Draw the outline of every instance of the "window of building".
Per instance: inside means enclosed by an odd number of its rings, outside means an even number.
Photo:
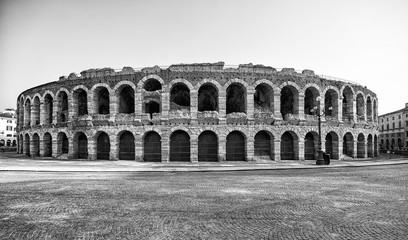
[[[4,134],[4,131],[0,131],[0,134]]]
[[[12,134],[7,134],[6,137],[12,137]]]
[[[393,115],[392,120],[394,120],[394,116]]]
[[[384,119],[380,119],[382,120],[383,123],[384,121]]]
[[[401,120],[399,123],[399,127],[401,130],[402,127]]]
[[[387,124],[387,132],[389,129],[389,124]]]
[[[401,119],[401,115],[397,116],[400,118],[398,119]]]
[[[395,129],[395,123],[392,123],[392,129]]]
[[[12,131],[13,129],[13,127],[11,126],[6,126],[6,131]]]
[[[384,125],[382,125],[382,131],[384,131]]]
[[[389,118],[387,116],[387,121],[389,121]]]
[[[12,120],[7,120],[7,123],[12,123]]]

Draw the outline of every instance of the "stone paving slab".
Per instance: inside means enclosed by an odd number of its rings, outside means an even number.
[[[150,172],[177,172],[200,171],[234,171],[257,170],[303,169],[322,168],[351,167],[376,166],[385,165],[408,164],[408,158],[390,159],[383,160],[379,159],[339,160],[331,160],[331,165],[316,165],[314,160],[306,161],[290,160],[278,162],[271,161],[259,162],[232,162],[196,163],[186,162],[156,163],[128,161],[87,161],[67,160],[45,159],[15,158],[2,155],[0,159],[0,171],[24,171],[59,172]]]

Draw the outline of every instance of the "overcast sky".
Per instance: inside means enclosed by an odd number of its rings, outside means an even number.
[[[336,1],[324,0],[284,0],[280,1],[218,0],[162,0],[131,1],[85,0],[0,0],[0,111],[7,107],[16,107],[16,98],[22,91],[38,85],[57,80],[61,76],[91,68],[111,67],[120,70],[123,66],[140,67],[160,66],[180,63],[213,62],[223,61],[229,65],[245,63],[263,64],[277,68],[292,67],[296,69],[312,69],[317,73],[351,80],[369,88],[376,93],[379,99],[379,115],[401,109],[408,101],[408,0],[340,0]]]

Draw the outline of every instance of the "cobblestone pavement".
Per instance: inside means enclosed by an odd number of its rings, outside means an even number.
[[[399,165],[352,168],[296,169],[275,171],[146,173],[118,172],[0,172],[0,239],[408,239],[408,164]]]

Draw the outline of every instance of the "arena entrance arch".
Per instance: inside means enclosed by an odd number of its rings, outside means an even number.
[[[33,156],[36,157],[34,156],[39,156],[40,150],[40,142],[39,135],[36,133],[33,134],[33,140],[32,138],[33,144]]]
[[[198,161],[204,161],[213,162],[218,161],[218,141],[217,136],[214,132],[210,131],[204,131],[199,135],[198,140]]]
[[[67,154],[69,149],[69,144],[68,139],[65,133],[61,132],[59,133],[58,134],[57,140],[58,144],[58,154]]]
[[[121,134],[119,142],[119,159],[122,160],[135,160],[135,141],[134,137],[132,133],[128,131],[126,131]]]
[[[374,157],[377,157],[378,155],[378,138],[376,134],[374,137]]]
[[[364,158],[365,156],[366,151],[365,146],[365,138],[363,134],[361,132],[358,136],[357,141],[358,139],[357,146],[357,157],[360,158]]]
[[[345,134],[343,138],[343,154],[348,156],[353,157],[354,155],[354,140],[353,135],[349,132]]]
[[[325,145],[326,153],[329,154],[331,159],[339,159],[339,147],[338,149],[339,143],[339,139],[338,135],[334,132],[331,132],[327,134],[325,140]]]
[[[269,134],[265,131],[260,131],[255,135],[254,150],[254,155],[257,156],[265,156],[272,157],[273,153],[271,146],[271,139],[272,141],[270,134]]]
[[[104,160],[109,160],[110,158],[110,140],[108,135],[104,132],[101,132],[97,139],[97,159]]]
[[[186,132],[181,130],[177,130],[171,135],[170,142],[170,161],[190,161],[190,137]]]
[[[315,139],[314,135],[310,132],[306,134],[304,141],[304,150],[305,160],[314,160],[315,158]]]
[[[30,156],[30,138],[29,134],[25,134],[24,141],[24,149],[25,155]]]
[[[148,133],[147,133],[144,139],[144,161],[149,162],[160,162],[161,160],[161,138],[159,134],[153,131]]]
[[[374,157],[373,148],[373,138],[371,134],[369,134],[367,140],[367,156],[370,158]]]
[[[296,157],[296,152],[294,151],[298,150],[294,148],[297,148],[294,141],[297,141],[297,137],[295,133],[291,132],[286,132],[282,135],[281,140],[281,160],[294,160],[298,157]]]
[[[88,155],[88,141],[86,135],[83,133],[81,133],[78,137],[78,158],[81,159],[87,159]]]
[[[47,132],[47,133],[44,134],[44,140],[43,138],[44,148],[44,157],[51,157],[52,155],[52,138],[51,134]]]
[[[245,161],[245,138],[241,133],[237,131],[234,131],[229,134],[228,134],[226,142],[226,160],[229,161]]]

